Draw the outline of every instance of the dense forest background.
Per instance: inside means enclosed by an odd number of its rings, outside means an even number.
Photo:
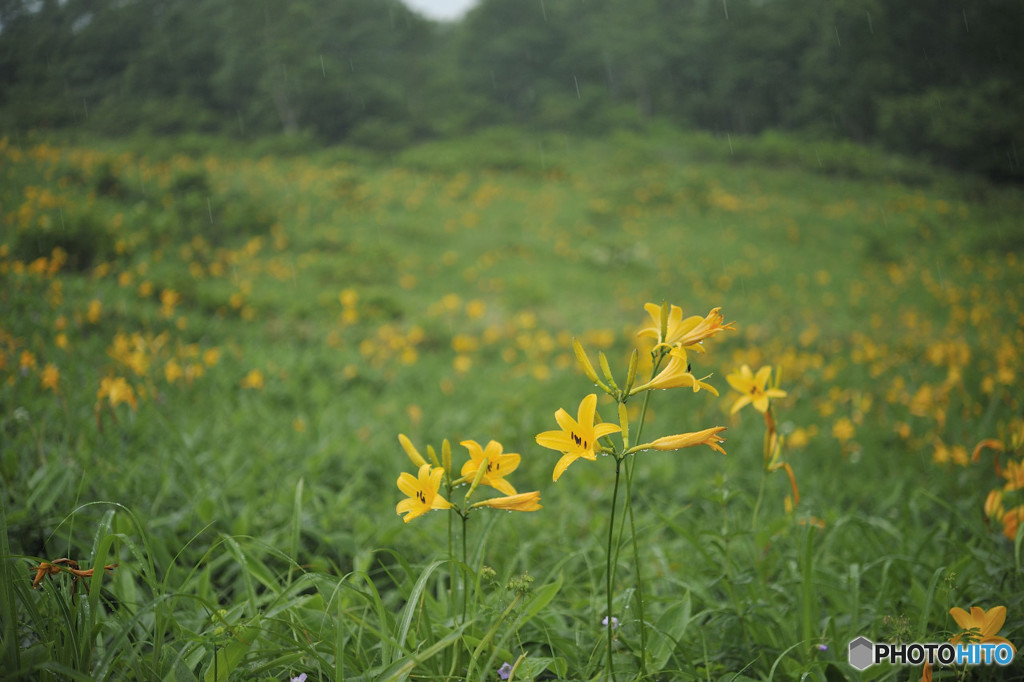
[[[895,0],[482,0],[461,22],[449,24],[426,20],[396,0],[0,0],[0,127],[4,133],[75,127],[106,134],[203,132],[250,138],[281,134],[302,136],[318,143],[349,143],[384,150],[498,124],[599,133],[622,127],[641,128],[653,121],[738,135],[778,130],[866,142],[1002,180],[1024,180],[1024,95],[1022,91],[1024,3],[1014,0],[908,2]]]

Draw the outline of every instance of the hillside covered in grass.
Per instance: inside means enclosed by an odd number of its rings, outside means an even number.
[[[701,318],[717,307],[734,326],[689,352],[692,374],[718,390],[654,390],[642,418],[638,399],[626,411],[650,438],[724,425],[726,457],[705,448],[637,453],[631,486],[633,516],[616,537],[614,665],[618,679],[876,679],[847,665],[846,646],[855,637],[938,643],[960,632],[949,609],[1006,606],[1001,636],[1023,643],[1021,347],[1024,343],[1024,193],[855,146],[771,135],[718,137],[661,130],[593,138],[499,128],[380,156],[339,146],[303,155],[247,148],[214,138],[190,138],[173,145],[25,136],[0,142],[0,474],[3,478],[2,665],[13,679],[422,679],[494,679],[501,663],[515,664],[515,679],[600,679],[605,670],[605,558],[613,458],[576,462],[553,483],[557,455],[535,439],[596,389],[576,361],[574,338],[597,366],[600,351],[621,383],[633,348],[639,346],[638,377],[652,372],[646,303],[667,302]],[[424,454],[449,439],[457,467],[468,457],[462,441],[497,441],[522,459],[511,479],[520,491],[539,491],[542,509],[527,514],[473,513],[465,557],[443,511],[402,523],[398,474],[417,471],[397,439],[401,432]],[[743,366],[770,366],[780,391],[771,408],[790,475],[765,469],[765,419],[751,407],[731,412],[738,395],[725,378]],[[1007,679],[1008,669],[977,666],[972,679]],[[616,421],[615,404],[602,394],[596,409],[605,422]],[[920,667],[885,669],[888,679],[918,679]],[[631,563],[631,537],[639,538],[641,576]],[[58,558],[74,559],[90,576],[76,576]]]

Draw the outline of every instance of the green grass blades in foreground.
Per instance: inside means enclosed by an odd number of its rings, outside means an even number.
[[[505,662],[516,680],[607,678],[609,642],[616,679],[918,679],[921,667],[853,669],[845,657],[849,640],[940,642],[962,633],[950,609],[1006,607],[1005,623],[988,635],[1024,643],[1021,562],[1022,423],[1020,389],[1024,289],[1019,190],[948,177],[864,150],[798,140],[725,140],[660,131],[602,141],[501,129],[376,160],[330,149],[305,157],[251,157],[220,142],[209,155],[153,154],[122,144],[6,140],[0,147],[0,424],[3,506],[0,668],[9,679],[448,679],[495,679]],[[727,454],[639,451],[619,497],[609,556],[608,512],[615,480],[611,457],[579,461],[557,483],[550,480],[560,455],[537,444],[560,406],[572,413],[595,384],[579,370],[572,339],[595,361],[603,352],[621,389],[639,329],[654,324],[642,305],[663,300],[701,317],[719,305],[736,328],[686,355],[694,376],[720,391],[655,390],[644,419],[643,440],[723,425]],[[398,473],[414,471],[396,438],[401,432],[420,448],[449,438],[457,468],[468,457],[461,441],[496,442],[522,458],[512,478],[519,491],[539,491],[544,509],[528,514],[475,511],[465,529],[436,512],[405,525],[395,511]],[[743,366],[772,368],[771,428],[756,406],[730,411],[739,394],[730,379]],[[978,666],[971,679],[1007,679],[1020,670]],[[619,423],[615,402],[602,395],[596,409],[603,422]],[[610,574],[616,629],[603,627]],[[636,381],[648,381],[652,366],[644,345]],[[641,400],[625,403],[634,438]],[[935,679],[957,679],[957,669],[936,667]]]

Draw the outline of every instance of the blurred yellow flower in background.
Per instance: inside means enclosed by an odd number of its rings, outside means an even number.
[[[766,388],[772,369],[770,365],[762,366],[755,375],[749,366],[745,364],[740,367],[738,372],[727,375],[726,380],[734,390],[741,394],[732,407],[730,414],[734,414],[748,404],[752,404],[755,409],[763,414],[768,411],[770,398],[781,398],[787,395],[786,391],[772,387]]]
[[[855,429],[853,424],[850,419],[846,417],[842,417],[833,423],[832,430],[832,436],[844,444],[855,436]]]
[[[41,384],[43,388],[57,392],[60,375],[60,373],[57,367],[51,363],[47,363],[40,373]]]
[[[242,388],[259,390],[263,388],[265,384],[262,371],[258,369],[252,369],[240,382]]]
[[[109,400],[110,406],[115,407],[122,403],[128,403],[133,410],[137,408],[137,399],[133,387],[122,377],[104,377],[101,381],[100,387],[97,393],[97,400],[101,401],[105,398]]]
[[[92,299],[88,306],[86,317],[89,323],[94,324],[98,323],[102,313],[102,302],[97,299]]]

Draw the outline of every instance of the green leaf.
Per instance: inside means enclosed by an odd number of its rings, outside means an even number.
[[[563,575],[561,573],[555,582],[546,585],[537,590],[524,610],[524,616],[520,622],[521,624],[526,622],[537,614],[551,601],[561,588],[563,583]]]
[[[672,605],[662,614],[653,630],[656,635],[649,644],[652,670],[662,670],[674,651],[678,642],[683,636],[691,619],[692,607],[691,595],[689,589],[680,601]]]
[[[516,666],[515,673],[515,680],[526,680],[534,678],[547,671],[549,671],[560,677],[566,676],[568,668],[565,659],[558,657],[531,657],[527,656]]]

